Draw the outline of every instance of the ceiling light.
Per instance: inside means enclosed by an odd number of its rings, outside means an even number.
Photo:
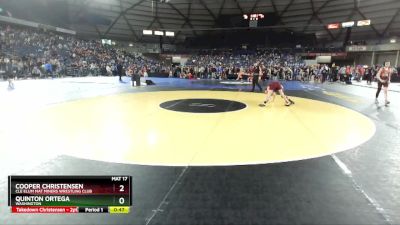
[[[361,20],[357,22],[357,26],[369,26],[371,24],[371,20]]]
[[[327,27],[329,29],[337,29],[341,26],[340,25],[339,23],[336,23],[332,24],[328,24]]]
[[[348,22],[344,22],[342,23],[342,27],[345,28],[353,27],[355,23],[354,21],[350,21]]]
[[[153,34],[152,30],[143,30],[143,34],[146,35],[152,35]]]
[[[162,31],[154,31],[154,35],[163,36],[164,34],[164,32]]]
[[[175,33],[170,31],[166,31],[165,34],[167,36],[173,37],[175,34]]]

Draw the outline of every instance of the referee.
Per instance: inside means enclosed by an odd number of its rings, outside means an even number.
[[[8,90],[11,90],[15,88],[14,85],[13,80],[15,77],[13,73],[13,70],[11,60],[8,61],[4,60],[6,61],[5,76],[5,77],[8,82]],[[10,63],[7,63],[8,62]]]
[[[253,73],[252,86],[252,90],[250,91],[254,92],[255,86],[257,85],[260,90],[260,92],[262,92],[262,88],[259,83],[259,81],[261,78],[261,74],[262,70],[259,63],[257,63],[254,69]]]

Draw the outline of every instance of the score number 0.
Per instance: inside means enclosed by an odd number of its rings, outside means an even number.
[[[124,197],[120,197],[118,201],[119,201],[119,204],[123,205],[125,202],[125,198]],[[124,185],[119,185],[119,192],[124,192]]]

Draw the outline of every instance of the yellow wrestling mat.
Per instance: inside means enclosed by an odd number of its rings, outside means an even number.
[[[268,107],[258,107],[264,98],[264,94],[220,91],[162,91],[159,92],[131,93],[86,99],[50,106],[30,116],[13,130],[0,134],[4,140],[0,144],[0,148],[18,153],[70,155],[81,158],[113,162],[149,165],[184,166],[239,165],[281,162],[306,159],[328,155],[353,148],[367,141],[375,133],[375,125],[371,120],[357,112],[334,104],[302,98],[292,97],[296,104],[286,108],[283,101],[278,95]],[[167,101],[191,98],[202,98],[232,100],[246,104],[246,107],[237,111],[218,113],[199,113],[177,112],[161,108],[160,104]],[[209,105],[201,105],[201,107],[214,107]]]

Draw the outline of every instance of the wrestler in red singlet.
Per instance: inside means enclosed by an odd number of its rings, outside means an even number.
[[[379,104],[378,100],[379,94],[383,86],[384,93],[385,99],[385,104],[386,106],[390,104],[390,103],[388,100],[388,88],[390,81],[391,74],[393,73],[393,69],[391,68],[390,67],[390,62],[385,62],[385,65],[378,71],[377,75],[378,85],[378,89],[377,89],[375,102]]]
[[[285,101],[285,105],[288,106],[289,106],[295,103],[284,94],[283,87],[278,81],[273,81],[267,86],[267,90],[265,91],[266,95],[266,99],[264,102],[264,104],[260,104],[259,106],[266,106],[266,104],[271,100],[271,96],[275,93],[273,92],[278,92],[280,95]]]
[[[275,81],[272,82],[268,85],[269,89],[275,92],[277,92],[282,89],[281,84],[279,82]]]
[[[389,68],[384,67],[382,71],[379,75],[379,77],[385,82],[382,82],[382,84],[384,87],[388,87],[389,83],[387,82],[389,79],[389,73],[391,72]]]

